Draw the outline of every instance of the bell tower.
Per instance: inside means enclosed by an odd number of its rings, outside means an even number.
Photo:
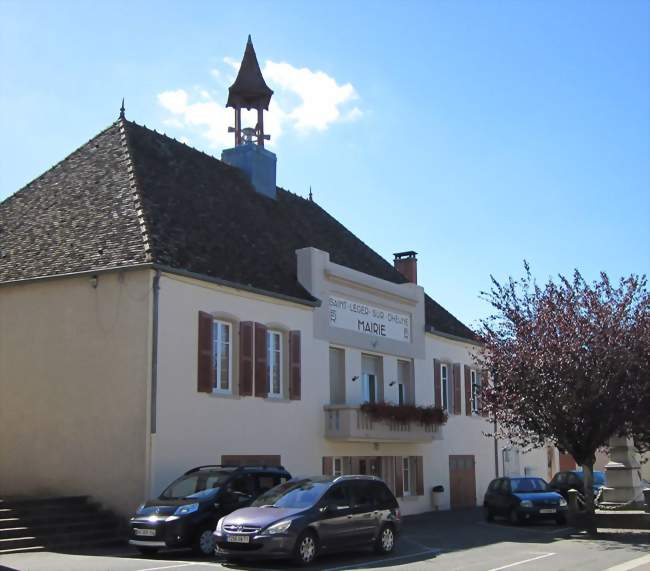
[[[235,147],[245,143],[241,119],[241,108],[257,109],[257,123],[253,131],[249,131],[246,135],[254,137],[257,144],[264,147],[264,140],[269,140],[271,136],[264,133],[264,123],[263,112],[268,110],[273,91],[268,87],[262,75],[250,35],[249,35],[241,65],[236,80],[229,89],[229,94],[226,106],[234,109],[235,115],[235,126],[229,128],[229,132],[235,132]]]
[[[268,111],[269,105],[273,92],[267,85],[262,75],[250,35],[249,35],[241,65],[235,81],[230,87],[226,107],[234,108],[235,126],[228,128],[228,132],[234,133],[235,147],[222,151],[222,161],[243,171],[257,192],[272,198],[276,198],[276,155],[264,148],[264,142],[271,139],[264,131],[264,111]],[[257,110],[257,124],[253,127],[242,127],[241,108]]]

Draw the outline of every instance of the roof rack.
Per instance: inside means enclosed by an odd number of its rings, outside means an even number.
[[[215,464],[213,465],[203,465],[195,467],[185,472],[186,475],[205,469],[226,469],[234,471],[241,471],[249,469],[261,469],[268,470],[287,471],[282,465],[250,465],[220,464]]]
[[[373,475],[341,475],[334,478],[332,482],[336,482],[344,480],[362,480],[381,481],[381,478]]]

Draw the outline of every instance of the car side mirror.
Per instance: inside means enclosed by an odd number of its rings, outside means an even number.
[[[333,513],[337,511],[338,507],[335,503],[328,503],[326,504],[319,509],[323,513]]]

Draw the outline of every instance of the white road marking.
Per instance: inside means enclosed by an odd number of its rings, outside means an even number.
[[[343,566],[324,569],[324,571],[344,571],[344,570],[360,568],[376,564],[382,564],[395,561],[417,557],[424,555],[436,555],[442,552],[440,549],[432,548],[419,552],[405,555],[373,560],[351,565],[347,565]]]
[[[556,555],[556,553],[547,553],[542,555],[529,559],[516,562],[503,566],[491,569],[488,571],[499,571],[527,563],[545,558]]]
[[[645,555],[627,562],[608,568],[604,571],[626,571],[640,567],[640,566],[650,562],[650,553],[649,555]]]
[[[178,564],[163,566],[155,567],[140,569],[136,571],[156,571],[174,568],[193,566],[197,564],[198,563],[191,562],[189,563]]]

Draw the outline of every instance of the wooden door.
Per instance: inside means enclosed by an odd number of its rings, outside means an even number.
[[[449,455],[449,462],[450,484],[450,499],[451,509],[476,506],[475,462],[474,455]]]

